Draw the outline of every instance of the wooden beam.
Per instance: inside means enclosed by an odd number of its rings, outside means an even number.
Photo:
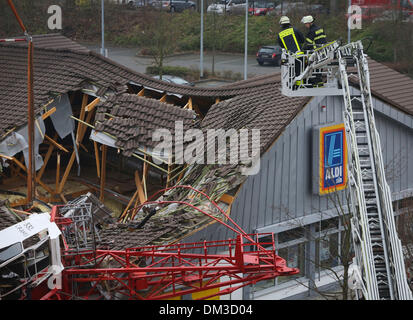
[[[64,195],[65,197],[76,198],[87,193],[88,192],[92,191],[94,189],[90,188],[86,188],[88,189],[85,189],[78,191],[70,193]]]
[[[188,100],[188,109],[193,110],[192,98],[190,97]]]
[[[79,145],[85,152],[89,153],[87,149],[83,144],[84,143],[80,143]]]
[[[167,175],[166,188],[168,188],[170,180],[171,180],[171,171],[172,167],[171,162],[171,157],[169,157],[168,162],[168,171]]]
[[[106,180],[106,161],[107,151],[107,147],[106,145],[102,145],[101,147],[102,151],[101,174],[100,187],[100,201],[103,202],[104,200],[105,178]]]
[[[225,194],[217,201],[221,201],[227,204],[231,205],[233,202],[234,201],[234,197],[227,194]]]
[[[56,111],[56,107],[53,107],[42,115],[42,120],[45,120],[46,119]]]
[[[146,89],[142,88],[137,95],[140,96],[144,96],[145,92],[145,90]]]
[[[142,182],[139,175],[138,171],[135,171],[135,182],[138,192],[139,200],[141,204],[145,202],[146,200],[146,199],[142,185]]]
[[[17,200],[11,203],[10,202],[10,207],[14,207],[26,205],[28,203],[26,198],[18,200]]]
[[[17,213],[26,215],[30,215],[32,213],[24,211],[15,209],[13,208],[11,208],[9,209]]]
[[[70,117],[79,121],[75,140],[77,147],[79,147],[80,143],[83,139],[84,133],[85,135],[86,130],[83,130],[83,126],[85,125],[84,120],[83,122],[85,115],[85,108],[87,104],[88,99],[88,95],[87,94],[83,94],[81,110],[79,118],[81,119],[77,119],[72,116]],[[65,184],[74,162],[76,155],[75,151],[73,151],[61,181],[59,186],[58,193],[62,193]]]
[[[161,102],[165,102],[166,100],[167,95],[165,93],[159,101]]]
[[[59,195],[61,199],[62,199],[65,204],[68,202],[63,194],[64,193],[60,193]]]
[[[100,177],[100,164],[99,155],[98,146],[96,141],[93,141],[94,143],[95,157],[96,163],[97,177],[101,178]]]
[[[120,216],[119,219],[120,221],[124,216],[125,218],[125,216],[131,205],[135,199],[138,194],[138,189],[137,189],[128,203],[128,204],[125,209]]]
[[[80,134],[83,140],[83,136],[85,135],[87,129],[87,125],[86,124],[90,124],[90,121],[94,113],[92,110],[91,112],[89,112],[86,118],[85,123],[85,125],[83,125],[81,130]]]
[[[19,160],[14,157],[11,157],[0,154],[0,157],[4,158],[10,161],[13,161],[27,174],[27,169],[24,164],[22,164]],[[55,192],[51,189],[51,188],[46,185],[36,176],[35,180],[48,192],[52,194]],[[20,175],[18,172],[16,173]]]
[[[69,151],[60,144],[58,143],[53,139],[47,135],[45,134],[44,136],[46,139],[47,140],[56,147],[61,150],[67,153],[69,153]]]
[[[96,106],[100,101],[100,98],[97,98],[95,99],[85,107],[85,109],[88,113],[89,112],[93,111]]]
[[[75,151],[73,151],[67,166],[64,173],[61,181],[59,186],[58,193],[62,193],[63,188],[66,182],[71,169],[76,156],[76,155]]]
[[[46,155],[44,160],[43,165],[39,171],[38,175],[37,173],[37,178],[40,180],[44,172],[48,162],[50,158],[55,147],[55,145],[54,144],[50,144]],[[55,137],[57,137],[57,134],[55,134]]]
[[[185,164],[183,170],[181,171],[177,180],[177,183],[181,180],[187,167],[187,164]]]
[[[21,168],[26,172],[27,172],[26,167],[18,160],[14,157],[10,157],[2,154],[0,154],[0,157],[6,159],[10,161],[13,161]]]
[[[220,99],[218,98],[216,98],[215,103],[219,103],[220,101]]]

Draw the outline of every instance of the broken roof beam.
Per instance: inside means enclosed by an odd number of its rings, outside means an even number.
[[[44,120],[46,119],[55,112],[56,112],[56,107],[54,107],[52,108],[46,112],[41,116],[43,121]]]
[[[187,104],[183,107],[184,109],[189,108],[187,109],[193,110],[192,99],[193,98],[189,97],[188,100]]]
[[[96,141],[93,141],[94,145],[95,157],[97,173],[97,177],[100,178],[100,164],[99,155],[98,146]]]
[[[158,100],[161,102],[166,102],[167,94],[166,93]]]
[[[40,169],[38,175],[37,173],[37,178],[40,180],[44,172],[48,162],[50,158],[55,147],[56,147],[54,143],[53,145],[52,142],[49,146],[48,150],[44,159],[42,167]],[[57,138],[57,133],[55,133],[54,138],[53,140]]]
[[[65,153],[69,153],[69,151],[60,144],[56,142],[56,141],[45,134],[44,136],[46,139],[47,140],[56,147],[61,150],[65,152]]]
[[[82,99],[82,103],[79,118],[79,120],[81,120],[80,124],[79,122],[78,124],[76,136],[76,143],[78,147],[79,145],[79,144],[82,140],[83,137],[80,136],[82,131],[82,124],[86,123],[84,121],[84,119],[86,110],[85,110],[88,100],[88,95],[84,93]]]
[[[127,217],[127,213],[130,207],[137,196],[138,194],[138,189],[137,189],[128,203],[125,209],[122,213],[119,218],[119,221],[125,222]]]
[[[85,106],[85,111],[90,112],[94,110],[96,106],[100,101],[100,100],[99,96],[98,98],[94,99],[92,102]]]
[[[136,169],[134,176],[135,174],[135,183],[138,191],[138,195],[140,203],[143,204],[146,200],[146,198],[142,184],[142,180],[140,178],[139,173]]]
[[[82,102],[80,115],[80,119],[76,119],[81,123],[78,126],[75,141],[78,148],[80,144],[80,143],[83,139],[84,135],[86,132],[86,130],[83,130],[83,126],[81,124],[85,125],[89,125],[87,122],[83,121],[85,116],[86,111],[85,109],[87,105],[88,99],[88,95],[84,93],[82,98]],[[61,181],[60,182],[59,187],[57,191],[58,194],[61,194],[65,185],[73,164],[76,157],[76,148],[72,153],[64,173]],[[90,121],[90,118],[88,114],[88,118]],[[71,118],[75,118],[72,115]]]
[[[99,199],[102,203],[104,200],[104,192],[106,180],[106,161],[107,151],[107,147],[106,145],[102,145],[101,147],[102,153],[101,169],[100,186],[100,195]]]
[[[27,170],[26,166],[19,161],[19,160],[14,157],[10,157],[2,154],[0,154],[0,157],[4,158],[10,161],[12,161],[16,164],[27,174],[28,171]],[[36,182],[40,184],[41,188],[42,187],[48,192],[52,195],[54,194],[54,191],[49,187],[45,184],[36,176],[35,178]]]

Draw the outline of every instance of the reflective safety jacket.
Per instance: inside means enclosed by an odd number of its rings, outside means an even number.
[[[291,26],[288,26],[288,27],[282,30],[278,35],[278,44],[283,48],[293,53],[302,54],[301,47],[305,40],[303,35],[300,31],[296,29]]]
[[[326,44],[327,42],[326,36],[323,29],[314,24],[312,24],[307,35],[306,34],[305,43],[305,48],[313,50],[321,45]]]

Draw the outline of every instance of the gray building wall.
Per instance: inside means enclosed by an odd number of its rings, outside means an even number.
[[[324,125],[343,121],[342,117],[343,103],[342,97],[314,97],[289,125],[278,139],[262,157],[259,173],[248,178],[242,186],[232,206],[231,217],[247,232],[279,232],[323,219],[330,214],[335,215],[334,202],[327,196],[319,196],[312,193],[312,128],[319,125]],[[413,195],[413,118],[381,101],[374,98],[376,124],[380,136],[385,164],[387,180],[392,191],[394,200]],[[187,241],[212,240],[227,239],[234,236],[233,232],[221,225],[216,223],[190,237]],[[343,193],[340,201],[345,201]],[[320,106],[327,106],[324,110]]]

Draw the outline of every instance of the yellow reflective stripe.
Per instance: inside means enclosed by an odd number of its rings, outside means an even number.
[[[299,45],[298,44],[293,28],[288,28],[279,33],[279,36],[281,40],[284,45],[284,46],[287,50],[287,47],[285,43],[284,38],[287,36],[292,35],[293,38],[296,45],[298,51],[300,51],[301,50]]]
[[[314,41],[319,39],[326,38],[326,35],[321,35],[319,36],[314,38]]]
[[[322,28],[320,29],[315,31],[316,36],[317,35],[324,32]]]
[[[329,43],[328,43],[323,46],[316,49],[314,50],[317,51],[318,51],[336,42],[337,41],[333,41]]]
[[[293,30],[293,28],[289,28],[287,29],[286,29],[279,33],[280,38],[281,37],[285,37],[294,33]]]
[[[311,44],[312,44],[315,42],[309,38],[305,38],[307,39],[305,40]]]
[[[287,50],[288,49],[286,45],[283,37],[280,37],[281,40],[283,44],[285,49]]]
[[[293,33],[293,29],[291,28],[287,28],[289,29],[286,29],[279,33],[279,36],[283,44],[285,49],[288,49],[284,40],[284,36],[285,37]]]
[[[299,45],[298,44],[295,34],[293,33],[292,35],[297,48],[297,51],[300,51],[301,50]]]

